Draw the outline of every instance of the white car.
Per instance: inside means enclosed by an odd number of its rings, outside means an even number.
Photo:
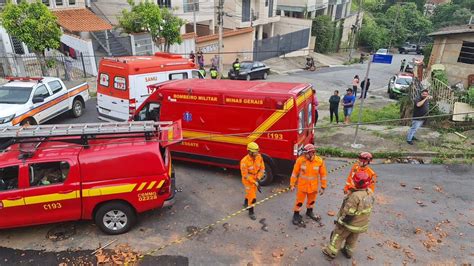
[[[86,82],[68,89],[61,79],[52,77],[44,77],[42,78],[9,78],[10,81],[0,86],[0,127],[6,126],[30,124],[40,124],[70,110],[73,117],[78,117],[82,115],[85,107],[85,103],[90,98],[88,90],[89,86]]]
[[[378,49],[376,53],[377,54],[385,55],[389,54],[388,49],[382,48],[380,49]]]

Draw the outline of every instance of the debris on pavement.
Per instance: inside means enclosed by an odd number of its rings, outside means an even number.
[[[375,260],[375,257],[371,255],[368,255],[367,258],[369,260]]]
[[[401,249],[401,245],[400,244],[396,242],[391,240],[389,240],[385,241],[386,244],[391,247],[397,249]]]
[[[334,216],[337,214],[333,211],[328,211],[327,214],[329,216]]]
[[[140,253],[133,251],[129,245],[125,244],[119,244],[115,246],[114,250],[100,250],[95,254],[97,261],[97,265],[137,265],[140,257]]]
[[[406,184],[404,183],[400,183],[401,188],[402,187],[406,187]]]
[[[436,224],[435,228],[434,229],[435,233],[427,231],[426,234],[427,240],[422,241],[423,246],[429,251],[435,251],[437,246],[442,243],[444,238],[445,238],[449,235],[448,234],[444,228],[443,227],[443,226],[447,226],[451,222],[447,219]]]
[[[423,190],[421,186],[416,186],[418,187],[413,187],[413,189],[418,190]]]
[[[47,233],[46,238],[47,238],[53,241],[61,241],[69,238],[76,234],[76,231],[75,224],[71,223],[66,223],[68,224],[58,224],[53,226]]]

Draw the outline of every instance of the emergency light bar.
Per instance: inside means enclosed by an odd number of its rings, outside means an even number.
[[[8,80],[9,82],[14,81],[35,81],[40,82],[44,79],[41,77],[13,77],[9,76],[4,79]]]

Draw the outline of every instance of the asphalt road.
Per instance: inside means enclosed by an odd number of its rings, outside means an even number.
[[[369,232],[361,236],[354,260],[360,265],[401,264],[405,262],[427,264],[433,263],[456,264],[472,262],[474,258],[473,244],[474,198],[472,192],[474,171],[471,166],[416,165],[385,164],[372,166],[379,176],[376,192],[376,204],[372,217]],[[0,231],[1,246],[23,251],[17,251],[0,248],[0,259],[9,254],[8,261],[0,260],[0,265],[13,265],[27,255],[29,264],[36,265],[44,258],[55,254],[58,263],[66,253],[56,252],[80,250],[76,255],[87,256],[87,252],[115,239],[120,243],[125,243],[137,250],[145,252],[171,242],[197,229],[213,223],[240,209],[243,201],[243,190],[238,172],[176,162],[177,186],[183,189],[177,196],[177,202],[172,208],[153,211],[140,215],[138,225],[127,234],[116,236],[103,235],[90,221],[66,223],[75,227],[75,233],[71,238],[54,242],[45,237],[50,229],[58,225],[48,225]],[[256,208],[257,221],[250,220],[245,213],[236,216],[178,244],[174,244],[155,254],[179,265],[220,265],[239,264],[329,265],[319,250],[327,243],[335,218],[327,215],[328,211],[336,212],[343,199],[342,190],[348,170],[347,168],[329,175],[327,192],[318,198],[315,209],[322,217],[323,227],[307,219],[307,228],[295,227],[291,222],[294,193],[285,193],[266,202]],[[289,181],[284,179],[275,185],[263,188],[263,194],[258,195],[259,200],[270,195],[277,189],[285,187]],[[340,255],[335,261],[338,265],[351,265],[351,261]],[[326,162],[329,169],[339,166],[344,162],[330,160]],[[46,251],[33,255],[24,249]]]

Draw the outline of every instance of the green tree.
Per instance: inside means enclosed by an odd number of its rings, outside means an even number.
[[[362,27],[359,33],[359,44],[363,46],[368,48],[373,51],[383,47],[386,47],[388,43],[388,38],[390,35],[389,30],[385,26],[377,24],[373,17],[370,16],[370,14],[366,14],[363,19]]]
[[[315,47],[315,51],[319,53],[326,53],[331,52],[334,46],[333,42],[334,42],[335,25],[334,24],[329,16],[324,15],[322,16],[317,16],[313,21],[312,32],[312,36],[316,36]]]
[[[174,16],[168,8],[161,8],[157,5],[147,0],[145,2],[141,2],[137,4],[132,0],[128,0],[128,2],[131,7],[130,11],[123,9],[121,17],[119,17],[119,26],[124,29],[125,32],[132,33],[149,32],[154,43],[158,45],[163,43],[165,51],[169,51],[169,47],[173,44],[182,42],[180,31],[180,27],[186,23],[181,19]]]
[[[43,4],[41,2],[29,3],[22,1],[18,5],[10,3],[6,5],[0,15],[0,21],[2,25],[10,35],[14,36],[19,40],[23,42],[27,45],[29,50],[36,54],[40,62],[40,64],[43,75],[47,75],[47,68],[44,56],[45,49],[55,49],[59,47],[62,33],[55,17],[49,9]]]
[[[468,3],[461,3],[460,5],[456,4],[446,4],[438,6],[434,11],[434,13],[431,19],[434,29],[438,29],[444,27],[458,25],[463,25],[468,23],[470,18],[473,13],[468,9],[462,6],[469,7]]]

